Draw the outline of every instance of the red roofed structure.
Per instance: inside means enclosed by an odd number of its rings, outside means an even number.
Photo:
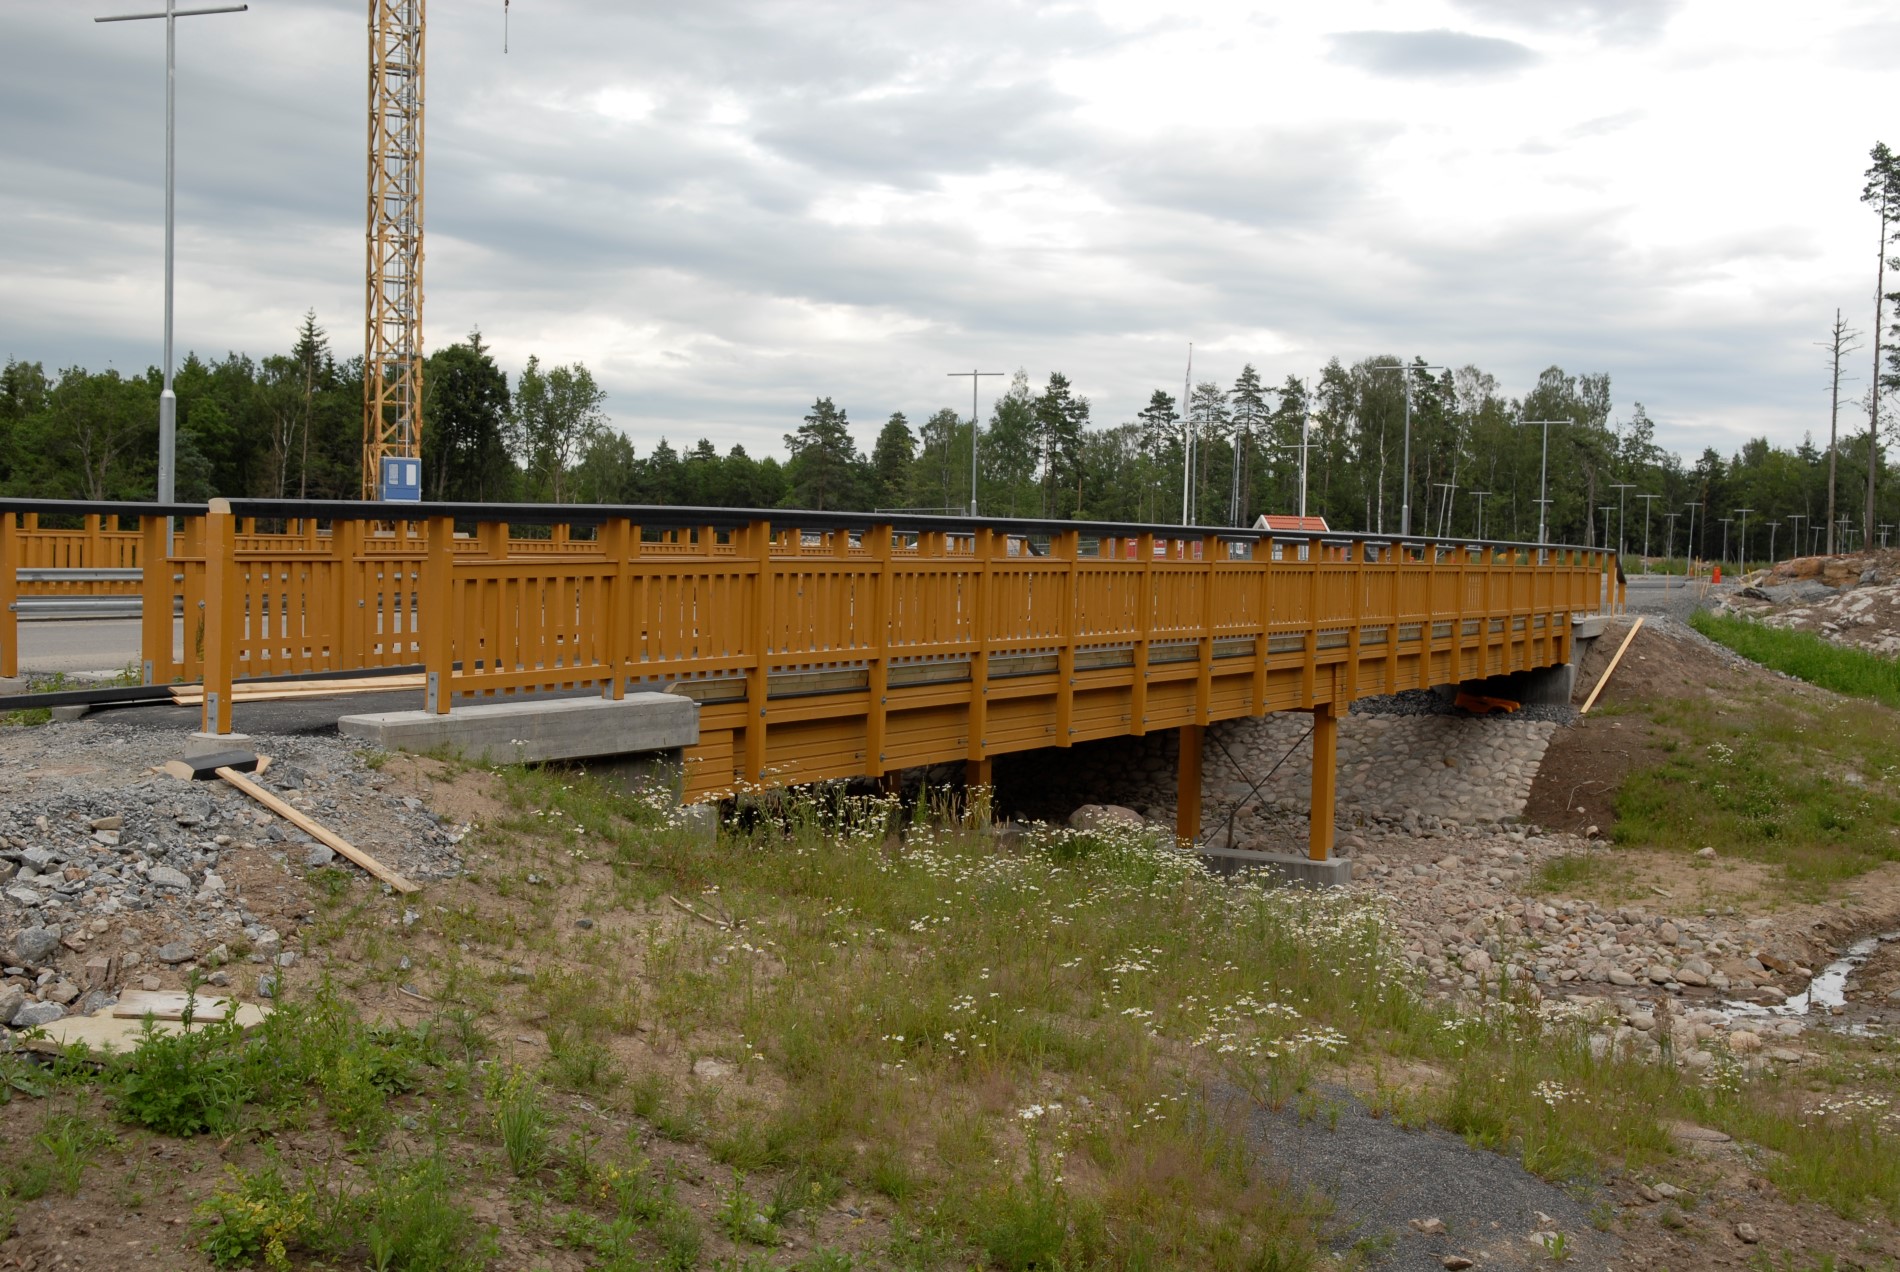
[[[1290,514],[1263,514],[1257,520],[1253,528],[1262,530],[1298,532],[1329,532],[1330,528],[1324,518],[1319,516],[1302,516]]]

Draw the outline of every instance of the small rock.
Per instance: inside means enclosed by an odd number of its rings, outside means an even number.
[[[1645,1184],[1639,1186],[1639,1193],[1647,1203],[1655,1203],[1662,1200],[1662,1195],[1655,1187]]]
[[[1759,1035],[1751,1031],[1739,1029],[1731,1031],[1728,1035],[1728,1044],[1731,1051],[1737,1054],[1745,1054],[1760,1051],[1763,1044]]]
[[[1799,1063],[1803,1057],[1801,1053],[1788,1048],[1777,1047],[1768,1049],[1765,1053],[1767,1057],[1780,1063],[1790,1064]]]
[[[1681,1190],[1674,1185],[1664,1182],[1658,1182],[1648,1191],[1653,1191],[1659,1199],[1675,1199],[1681,1195]]]
[[[21,931],[15,938],[15,948],[21,960],[27,964],[38,965],[52,956],[59,947],[59,936],[46,927],[36,926]]]
[[[734,1071],[731,1065],[712,1057],[701,1057],[694,1062],[692,1070],[695,1076],[707,1079],[720,1079],[728,1076]]]
[[[145,975],[140,980],[141,988],[149,992],[159,991],[162,987],[162,980],[156,975]]]
[[[316,869],[326,867],[332,864],[336,856],[335,851],[326,845],[316,844],[311,846],[304,856],[303,860],[306,868]]]
[[[1708,974],[1686,965],[1676,971],[1675,976],[1680,983],[1691,986],[1704,987],[1709,984],[1710,978]]]
[[[576,921],[576,926],[583,930],[591,930],[595,925],[594,921],[590,918],[581,918]]]
[[[68,981],[59,981],[40,992],[43,1000],[57,1003],[63,1006],[68,1006],[79,997],[80,992],[77,986]]]
[[[171,866],[152,866],[147,873],[147,879],[154,887],[184,891],[189,890],[191,885],[189,876]]]
[[[1711,846],[1705,846],[1696,852],[1695,856],[1699,859],[1706,860],[1712,860],[1716,858],[1717,854],[1715,849]]]
[[[1458,1255],[1444,1255],[1440,1261],[1442,1266],[1452,1272],[1460,1272],[1473,1266],[1473,1259]]]
[[[10,1021],[26,1004],[25,991],[16,985],[0,985],[0,1021]]]
[[[123,827],[123,816],[115,815],[90,820],[89,827],[94,831],[120,831]]]
[[[67,1013],[66,1008],[58,1003],[46,1002],[26,1004],[15,1013],[10,1022],[14,1028],[24,1029],[52,1024],[65,1017]]]
[[[159,947],[156,952],[156,956],[160,961],[169,965],[174,965],[192,961],[196,956],[196,950],[194,945],[188,942],[180,941],[168,943]]]
[[[1585,831],[1585,837],[1593,840],[1599,838],[1601,834],[1600,828],[1594,824],[1590,824]]]
[[[1759,1232],[1750,1224],[1746,1222],[1740,1222],[1735,1225],[1735,1234],[1742,1242],[1753,1245],[1759,1242],[1760,1238]]]
[[[259,978],[257,991],[259,996],[265,998],[275,998],[279,983],[276,975],[266,975]]]
[[[1675,978],[1671,969],[1659,963],[1650,965],[1647,969],[1645,975],[1650,982],[1660,985],[1665,984]]]
[[[207,871],[204,875],[199,894],[204,897],[218,896],[224,893],[226,886],[222,878],[213,872]]]
[[[1068,817],[1068,825],[1073,829],[1088,832],[1096,832],[1118,829],[1139,829],[1146,824],[1140,814],[1127,807],[1109,804],[1088,804],[1078,808]]]
[[[1608,974],[1608,978],[1611,984],[1623,987],[1633,987],[1637,982],[1637,978],[1632,974],[1621,969],[1612,969]]]
[[[1415,1218],[1408,1221],[1410,1226],[1421,1233],[1429,1235],[1445,1234],[1448,1230],[1442,1219],[1435,1217],[1429,1218]]]

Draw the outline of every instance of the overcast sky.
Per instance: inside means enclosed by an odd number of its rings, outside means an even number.
[[[479,327],[512,377],[527,357],[588,363],[642,454],[662,435],[775,454],[815,395],[833,396],[866,444],[888,413],[970,405],[954,369],[1066,371],[1106,424],[1129,419],[1158,385],[1178,394],[1190,340],[1196,376],[1228,383],[1249,360],[1272,382],[1381,352],[1483,367],[1519,395],[1547,365],[1611,374],[1619,418],[1640,399],[1679,452],[1827,432],[1822,341],[1837,305],[1863,331],[1871,326],[1876,222],[1857,200],[1872,141],[1900,142],[1893,97],[1900,31],[1892,4],[1843,0],[1341,0],[1296,4],[896,2],[520,0],[504,56],[501,0],[435,0],[428,29],[426,341],[431,349]],[[362,352],[366,6],[341,0],[253,0],[249,13],[179,21],[178,344],[203,354],[280,352],[313,307],[340,357]],[[163,23],[93,24],[92,14],[155,8],[153,0],[3,0],[0,35],[0,356],[138,370],[159,360],[162,201]]]

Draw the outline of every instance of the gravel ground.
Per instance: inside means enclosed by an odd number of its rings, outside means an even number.
[[[1714,601],[1735,591],[1738,585],[1730,583],[1707,589],[1707,596],[1701,584],[1685,586],[1681,577],[1631,575],[1627,580],[1626,605],[1630,615],[1670,616],[1684,625],[1697,610],[1709,607]]]
[[[1389,1117],[1376,1118],[1350,1093],[1336,1088],[1323,1091],[1317,1115],[1306,1116],[1292,1103],[1279,1111],[1255,1110],[1249,1121],[1249,1135],[1274,1165],[1287,1171],[1294,1184],[1320,1191],[1335,1201],[1337,1217],[1351,1217],[1328,1234],[1334,1250],[1343,1252],[1358,1244],[1369,1265],[1398,1272],[1444,1272],[1447,1259],[1468,1259],[1482,1268],[1528,1267],[1552,1262],[1540,1236],[1560,1232],[1575,1267],[1609,1267],[1620,1243],[1591,1226],[1591,1209],[1577,1196],[1526,1172],[1514,1159],[1468,1147],[1461,1139],[1439,1129],[1407,1130]]]

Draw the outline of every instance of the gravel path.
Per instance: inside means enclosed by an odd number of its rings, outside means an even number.
[[[1320,1093],[1320,1108],[1308,1117],[1292,1104],[1279,1111],[1255,1110],[1249,1119],[1249,1133],[1256,1147],[1297,1186],[1319,1190],[1335,1202],[1335,1221],[1328,1234],[1333,1248],[1342,1253],[1357,1245],[1369,1266],[1401,1272],[1444,1272],[1448,1260],[1467,1259],[1483,1268],[1517,1268],[1552,1263],[1543,1241],[1559,1231],[1573,1267],[1599,1269],[1610,1265],[1619,1248],[1616,1239],[1591,1227],[1591,1209],[1578,1197],[1525,1171],[1513,1158],[1468,1147],[1460,1138],[1438,1129],[1407,1130],[1389,1117],[1374,1118],[1363,1103],[1336,1087]]]

